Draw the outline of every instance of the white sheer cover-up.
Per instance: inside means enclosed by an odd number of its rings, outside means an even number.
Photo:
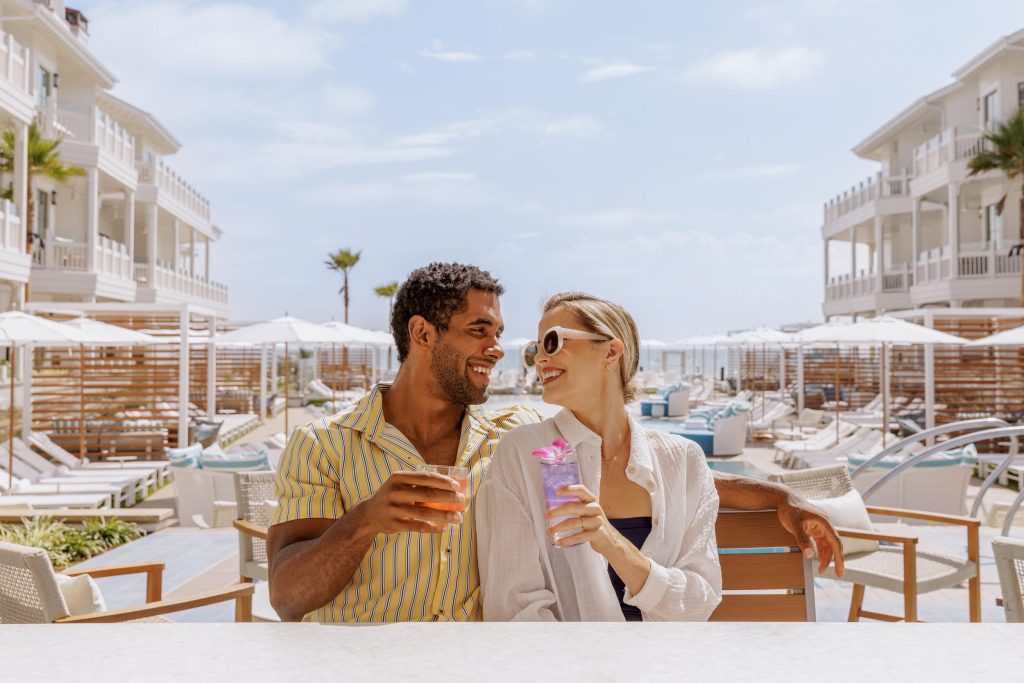
[[[553,547],[546,534],[548,524],[539,464],[531,451],[548,446],[558,437],[566,440],[576,449],[583,484],[599,497],[601,469],[601,440],[566,409],[538,424],[521,426],[504,435],[484,476],[477,498],[477,540],[484,619],[494,621],[624,621],[622,611],[609,578],[606,560],[587,544],[563,548]],[[630,416],[631,438],[627,477],[650,493],[652,506],[652,531],[640,550],[651,560],[651,573],[641,590],[634,595],[627,590],[623,601],[639,608],[645,621],[706,621],[721,600],[721,573],[715,537],[715,524],[719,503],[713,477],[698,444],[680,437],[645,429]]]

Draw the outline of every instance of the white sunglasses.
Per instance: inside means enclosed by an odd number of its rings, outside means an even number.
[[[571,329],[558,326],[550,327],[543,335],[540,342],[531,341],[524,345],[521,351],[521,359],[524,366],[528,368],[535,366],[535,359],[541,347],[547,356],[552,356],[558,353],[562,348],[566,339],[609,341],[613,338],[606,335]]]

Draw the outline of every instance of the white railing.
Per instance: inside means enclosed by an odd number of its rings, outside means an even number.
[[[908,263],[900,263],[894,264],[882,275],[882,290],[886,292],[903,292],[908,291],[912,281],[912,275]]]
[[[987,250],[967,251],[961,251],[958,257],[959,278],[981,278],[1020,275],[1020,255],[1010,256],[1005,248],[997,249],[994,245]]]
[[[93,106],[87,114],[62,110],[56,112],[56,124],[59,133],[67,134],[75,140],[93,144],[122,163],[134,168],[135,162],[134,137],[105,112]]]
[[[949,279],[951,275],[951,261],[947,247],[941,246],[919,254],[914,275],[914,284],[921,284]]]
[[[880,172],[862,182],[825,203],[824,208],[824,220],[826,224],[835,220],[853,210],[880,198],[906,196],[909,191],[910,175],[905,169],[900,175],[885,176]]]
[[[127,245],[100,236],[95,250],[96,270],[101,273],[129,280],[133,278],[132,265],[132,259],[128,252]]]
[[[953,161],[969,160],[985,147],[985,142],[981,132],[977,128],[963,127],[950,127],[914,149],[914,176],[920,176],[939,169]]]
[[[2,77],[24,93],[28,94],[30,81],[30,62],[28,49],[16,41],[12,35],[0,30],[0,68]]]
[[[156,161],[139,165],[139,178],[141,182],[154,185],[191,211],[206,220],[210,221],[210,204],[208,199],[201,194],[161,161]]]
[[[1,247],[5,250],[24,254],[26,246],[26,238],[16,206],[8,200],[1,200],[0,205],[0,233]]]
[[[877,279],[874,272],[867,272],[862,270],[855,278],[847,274],[832,277],[826,289],[826,300],[835,300],[851,298],[874,293],[877,289]]]
[[[34,266],[48,269],[72,271],[88,271],[90,266],[88,256],[88,243],[57,241],[51,239],[47,241],[45,249],[34,249],[32,257]],[[132,268],[131,259],[126,245],[102,236],[101,235],[94,249],[94,271],[100,273],[124,279],[132,279]]]
[[[176,272],[169,263],[160,262],[152,268],[153,276],[150,283],[150,267],[145,264],[135,264],[135,282],[149,288],[162,289],[178,293],[199,301],[214,302],[225,305],[228,303],[228,290],[225,285],[196,276],[191,275],[184,271]]]

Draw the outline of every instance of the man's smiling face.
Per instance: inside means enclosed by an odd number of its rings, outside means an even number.
[[[465,307],[451,316],[447,330],[439,334],[431,354],[431,370],[435,380],[451,402],[464,405],[482,404],[487,400],[490,375],[498,361],[505,355],[498,341],[504,329],[498,294],[471,289],[466,294]]]

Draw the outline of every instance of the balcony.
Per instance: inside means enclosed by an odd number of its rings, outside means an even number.
[[[59,110],[55,113],[57,133],[64,133],[74,141],[97,146],[102,154],[108,155],[111,159],[132,169],[135,169],[135,160],[134,137],[107,114],[93,106],[88,114]]]
[[[133,301],[135,296],[135,284],[132,278],[132,259],[125,244],[100,236],[94,248],[91,261],[88,243],[74,241],[63,238],[49,238],[44,248],[36,248],[32,255],[32,291],[61,296],[78,296],[129,301]]]
[[[905,262],[890,265],[879,277],[875,271],[861,271],[857,276],[843,275],[832,277],[825,289],[824,311],[826,315],[848,315],[899,309],[909,307],[911,302],[910,291],[913,280],[911,269]]]
[[[9,34],[0,29],[0,75],[0,79],[9,84],[29,97],[30,71],[30,63],[28,49],[19,43]]]
[[[909,196],[909,183],[911,176],[905,171],[899,175],[885,176],[880,172],[830,200],[824,206],[824,224],[829,225],[845,215],[850,213],[879,199],[905,197]]]
[[[196,276],[174,270],[172,264],[158,261],[151,271],[149,264],[134,264],[134,278],[139,289],[139,301],[150,303],[178,303],[183,302],[199,304],[226,311],[228,306],[228,290],[225,285]]]
[[[188,219],[199,218],[203,224],[210,224],[210,201],[201,194],[161,161],[154,161],[140,165],[139,170],[139,181],[144,184],[155,186],[159,193],[157,200],[165,199],[170,203],[165,208],[175,213],[187,212],[181,217],[192,222]]]
[[[947,129],[915,148],[913,155],[914,177],[924,182],[915,181],[913,189],[914,194],[920,194],[935,189],[936,186],[948,183],[953,178],[945,177],[939,172],[947,171],[953,162],[964,162],[961,172],[966,173],[966,162],[984,148],[986,144],[983,135],[976,127],[952,127]],[[926,177],[932,174],[942,176],[932,179]]]
[[[26,251],[25,234],[15,206],[10,201],[4,200],[0,202],[0,279],[18,282],[28,282],[30,270],[30,258]]]

